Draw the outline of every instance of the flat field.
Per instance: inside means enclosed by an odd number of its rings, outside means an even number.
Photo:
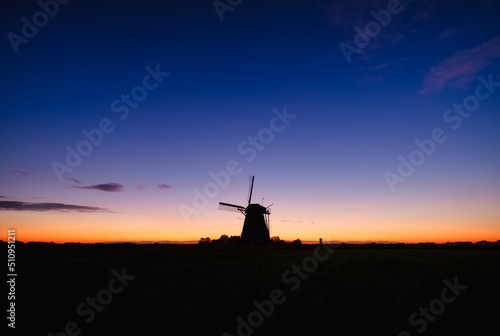
[[[500,298],[500,248],[417,248],[332,246],[330,251],[317,245],[256,247],[231,246],[100,244],[17,244],[16,331],[36,335],[167,335],[171,334],[210,335],[317,335],[480,335],[490,328],[496,330]]]

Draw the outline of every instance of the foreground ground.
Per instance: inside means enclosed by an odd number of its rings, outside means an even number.
[[[251,248],[214,246],[140,245],[18,244],[17,249],[16,332],[29,330],[31,335],[59,335],[67,328],[66,335],[134,335],[178,334],[199,335],[222,335],[227,332],[233,335],[329,335],[439,335],[486,334],[486,330],[496,325],[500,295],[500,249],[386,248],[333,248],[331,255],[324,247],[315,253],[316,246]],[[260,313],[254,302],[262,307]]]

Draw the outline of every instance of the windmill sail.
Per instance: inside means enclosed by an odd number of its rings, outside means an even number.
[[[252,204],[251,203],[251,199],[253,190],[254,179],[254,176],[250,176],[249,183],[249,188],[248,205]]]
[[[240,212],[244,213],[245,209],[245,207],[240,206],[226,203],[220,202],[219,203],[219,210],[229,211],[232,212],[236,212],[240,213]]]

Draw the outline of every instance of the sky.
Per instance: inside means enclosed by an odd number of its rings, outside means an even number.
[[[244,215],[218,210],[218,202],[247,205],[250,174],[255,176],[252,203],[271,205],[271,235],[287,240],[365,242],[400,242],[495,241],[500,239],[500,35],[499,1],[390,0],[356,1],[338,0],[292,1],[230,0],[210,1],[7,1],[0,4],[0,55],[2,104],[0,110],[0,239],[6,240],[8,228],[16,229],[17,240],[57,242],[167,241],[197,241],[202,237],[241,235]]]

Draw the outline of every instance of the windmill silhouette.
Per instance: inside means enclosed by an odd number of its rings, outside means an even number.
[[[219,210],[222,210],[236,212],[241,212],[245,217],[241,238],[241,243],[268,243],[270,240],[270,221],[269,223],[270,208],[273,204],[266,207],[257,203],[251,204],[254,181],[255,176],[250,176],[250,181],[248,203],[246,207],[227,203],[219,202]]]

